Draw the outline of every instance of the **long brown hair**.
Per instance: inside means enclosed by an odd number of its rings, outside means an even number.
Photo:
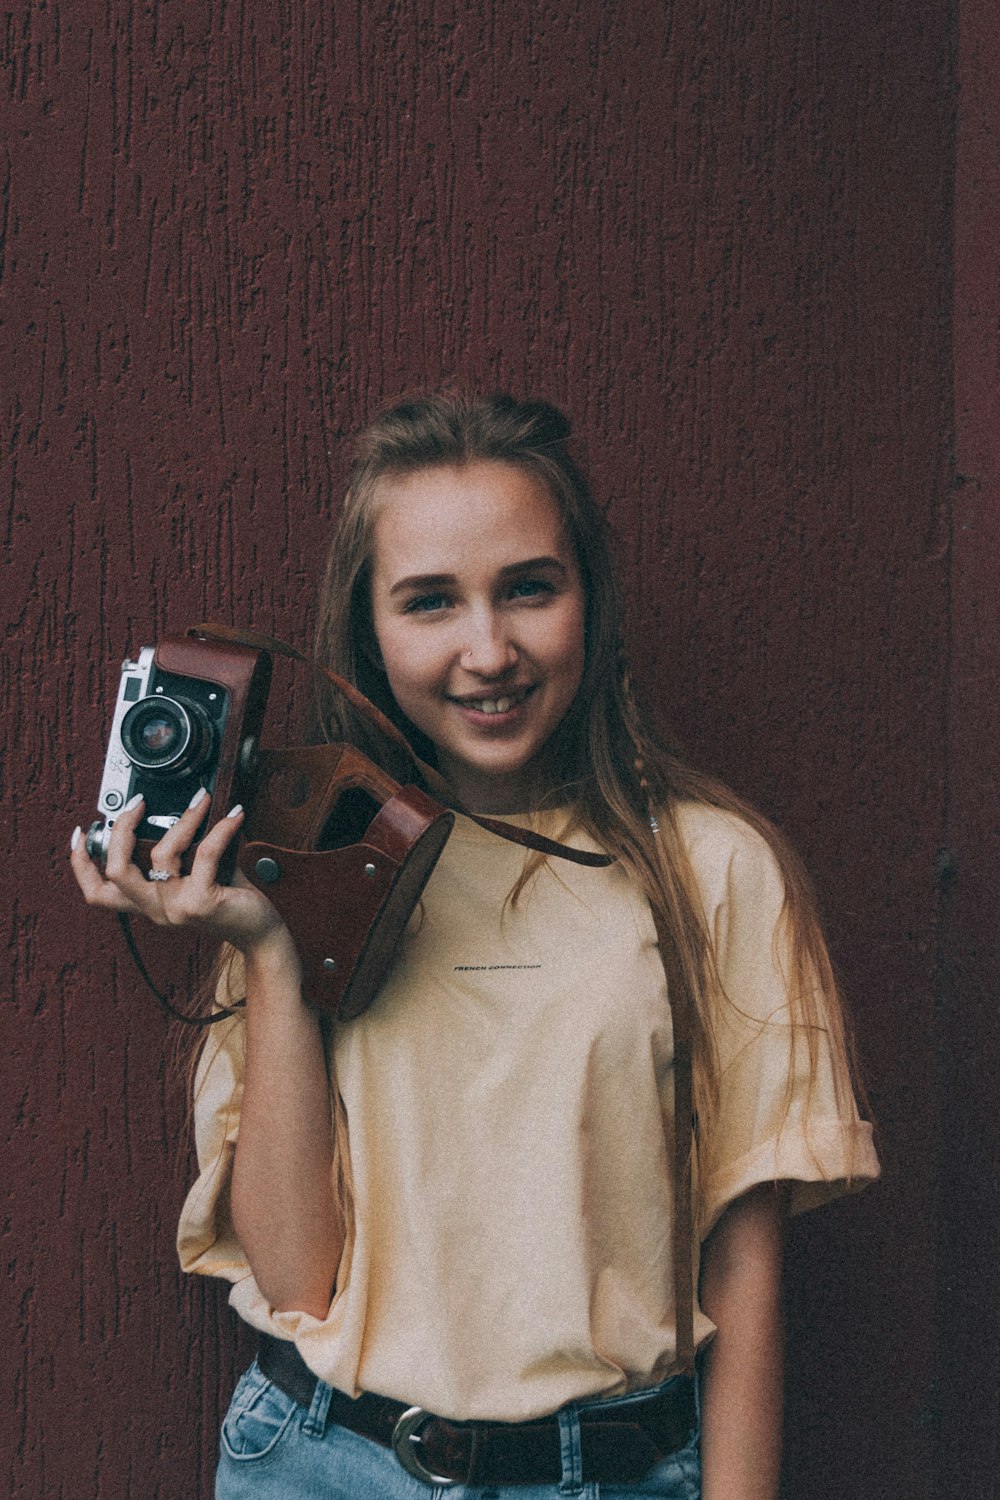
[[[379,415],[358,441],[346,502],[331,545],[319,606],[315,651],[320,660],[351,679],[406,733],[424,759],[433,762],[433,747],[402,717],[380,665],[371,616],[370,573],[381,480],[421,470],[487,460],[514,465],[543,482],[559,507],[581,571],[586,601],[584,674],[575,701],[546,748],[548,797],[567,811],[567,830],[582,828],[625,867],[657,913],[675,948],[667,963],[673,984],[686,989],[693,1018],[694,1098],[703,1150],[710,1141],[720,1085],[713,1019],[723,997],[701,901],[677,818],[678,805],[691,800],[742,818],[768,842],[780,866],[785,884],[784,930],[791,1025],[800,1030],[808,1046],[811,1078],[817,1073],[820,1033],[829,1036],[838,1096],[846,1100],[854,1084],[853,1051],[808,878],[792,848],[772,824],[717,780],[690,767],[640,708],[625,665],[621,610],[604,520],[569,449],[570,426],[563,414],[546,402],[435,393],[406,401]],[[328,738],[351,740],[395,776],[413,773],[343,700],[329,695],[318,704],[319,727]],[[534,855],[511,895],[515,901],[542,858]]]

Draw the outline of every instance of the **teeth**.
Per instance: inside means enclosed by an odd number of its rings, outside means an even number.
[[[470,702],[468,706],[479,712],[489,715],[501,714],[506,712],[517,703],[523,701],[524,693],[516,695],[510,695],[494,699],[485,699],[474,702]]]

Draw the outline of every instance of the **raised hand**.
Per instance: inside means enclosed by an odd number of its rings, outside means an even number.
[[[158,925],[186,927],[227,942],[245,952],[262,944],[291,939],[272,903],[238,872],[230,886],[218,883],[219,861],[243,824],[243,809],[237,804],[197,845],[189,875],[181,874],[181,863],[208,811],[211,799],[203,789],[176,823],[153,845],[150,874],[146,877],[132,859],[144,807],[142,796],[134,797],[115,821],[110,835],[104,873],[88,853],[80,828],[75,829],[71,843],[71,866],[86,901],[92,906],[146,917]]]

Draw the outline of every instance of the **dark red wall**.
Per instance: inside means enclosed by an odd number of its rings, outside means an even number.
[[[953,476],[948,721],[947,832],[939,993],[943,1091],[939,1328],[946,1361],[942,1388],[941,1473],[964,1475],[966,1495],[993,1500],[1000,1471],[1000,1427],[994,1395],[1000,1387],[1000,1284],[996,1250],[1000,1237],[1000,1117],[997,1082],[1000,1047],[1000,925],[997,896],[1000,882],[1000,475],[1000,108],[996,73],[1000,47],[1000,7],[977,0],[963,0],[961,7],[954,230],[955,467]]]
[[[972,609],[986,566],[954,528],[971,492],[952,488],[952,296],[958,0],[760,0],[760,4],[378,3],[13,0],[2,21],[0,269],[5,636],[3,813],[16,863],[8,903],[12,984],[3,992],[4,1252],[13,1277],[5,1349],[16,1441],[1,1446],[0,1488],[17,1497],[183,1500],[209,1495],[217,1417],[248,1343],[234,1332],[221,1287],[180,1284],[172,1240],[183,1184],[181,1089],[167,1067],[169,1036],[118,945],[113,927],[85,913],[65,878],[68,832],[91,815],[119,659],[162,631],[208,615],[307,641],[317,569],[345,473],[345,439],[387,395],[453,378],[546,394],[568,406],[618,531],[639,673],[692,752],[779,818],[808,857],[855,1010],[886,1162],[881,1188],[794,1226],[790,1248],[789,1494],[804,1497],[934,1496],[946,1353],[937,1262],[942,1107],[947,1094],[939,853],[949,839],[948,756],[969,751],[956,725],[975,676],[971,648],[958,698],[949,696],[950,605],[961,577]],[[996,449],[977,473],[996,502]]]

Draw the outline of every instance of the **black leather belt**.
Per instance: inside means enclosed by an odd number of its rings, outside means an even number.
[[[416,1477],[430,1484],[557,1484],[562,1478],[560,1429],[555,1415],[523,1423],[455,1422],[370,1392],[353,1399],[333,1388],[327,1419],[394,1450],[402,1465]],[[656,1392],[578,1407],[584,1483],[623,1484],[639,1481],[655,1463],[687,1444],[697,1427],[693,1377],[678,1377]],[[311,1405],[318,1382],[292,1343],[261,1334],[258,1355],[259,1368],[274,1384],[305,1408]]]

